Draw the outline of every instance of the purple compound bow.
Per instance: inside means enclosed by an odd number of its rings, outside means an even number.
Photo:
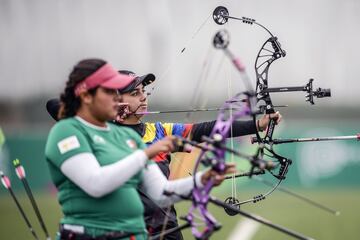
[[[248,92],[236,94],[236,96],[225,103],[222,108],[224,109],[229,108],[233,108],[234,103],[238,105],[236,112],[220,111],[219,113],[214,127],[209,137],[205,139],[205,144],[202,148],[202,151],[195,164],[193,175],[194,176],[199,169],[201,163],[212,168],[215,171],[219,173],[224,173],[226,169],[225,158],[226,149],[221,146],[226,146],[226,139],[229,135],[233,121],[241,118],[253,114],[253,109],[250,103],[250,98],[255,97]],[[191,225],[193,235],[198,239],[207,239],[212,233],[220,228],[220,226],[216,220],[207,209],[207,205],[209,201],[210,192],[214,184],[212,180],[210,180],[203,186],[199,186],[197,185],[194,177],[194,188],[192,192],[192,205],[186,217],[186,219]],[[206,226],[201,231],[198,226],[194,221],[196,211],[199,212]],[[246,102],[240,101],[244,99],[248,100]]]

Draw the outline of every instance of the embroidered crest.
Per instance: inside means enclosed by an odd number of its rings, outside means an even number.
[[[137,149],[137,145],[135,141],[133,139],[130,139],[126,140],[127,145],[132,149]]]
[[[105,144],[106,143],[104,138],[100,136],[96,135],[93,136],[93,141],[96,143]]]

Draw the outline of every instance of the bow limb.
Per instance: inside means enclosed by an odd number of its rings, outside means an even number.
[[[268,91],[264,91],[268,88],[268,74],[271,64],[276,60],[286,55],[286,52],[282,48],[276,37],[266,28],[252,19],[244,17],[240,18],[229,16],[229,12],[225,7],[219,6],[213,11],[213,19],[217,24],[222,25],[226,23],[230,19],[234,19],[242,21],[244,23],[252,25],[254,24],[259,26],[269,33],[270,37],[262,46],[258,53],[255,63],[256,81],[256,87],[255,91],[256,99],[255,101],[259,107],[260,111],[264,108],[266,114],[275,113],[275,109]],[[259,133],[259,129],[258,128],[255,133],[259,144],[258,152],[253,157],[262,159],[266,156],[270,156],[274,159],[276,159],[280,166],[278,173],[273,173],[272,169],[268,169],[271,174],[279,180],[277,184],[271,189],[267,193],[258,195],[250,199],[241,202],[232,197],[226,200],[229,200],[238,206],[251,202],[256,203],[272,193],[280,184],[285,178],[288,168],[291,163],[291,160],[277,154],[273,151],[271,143],[276,123],[274,119],[270,119],[267,128],[265,136],[262,138]],[[252,89],[249,78],[246,73],[244,65],[228,48],[230,38],[226,31],[222,30],[214,37],[214,46],[217,48],[223,49],[225,53],[231,60],[234,65],[241,74],[248,89]],[[254,123],[256,127],[256,111],[252,115]],[[256,167],[253,165],[250,171],[250,178]],[[270,143],[269,146],[265,146],[265,141]],[[264,103],[265,105],[260,106],[260,103]]]
[[[226,170],[225,155],[226,150],[222,147],[226,145],[226,139],[229,135],[233,121],[250,114],[250,107],[246,102],[240,101],[241,97],[249,97],[247,93],[242,93],[237,95],[224,104],[223,109],[228,108],[230,104],[236,103],[240,105],[239,108],[241,109],[230,114],[224,111],[220,111],[213,129],[209,137],[205,139],[205,144],[202,148],[202,152],[196,162],[193,174],[194,176],[199,169],[201,164],[210,167],[214,171],[220,174],[224,174]],[[192,224],[192,234],[198,239],[207,239],[212,233],[220,228],[220,226],[215,219],[207,209],[207,205],[209,200],[210,192],[214,185],[212,180],[209,180],[205,185],[201,186],[197,184],[194,177],[194,188],[192,192],[192,201],[193,203],[186,218]],[[196,213],[200,214],[202,220],[205,224],[206,228],[199,229],[199,226],[194,222]]]
[[[256,82],[256,94],[258,102],[264,102],[265,106],[265,110],[266,114],[270,114],[275,113],[274,105],[273,104],[269,92],[265,91],[268,87],[268,83],[269,69],[272,63],[276,60],[286,55],[285,51],[281,49],[280,44],[275,36],[271,36],[262,46],[258,53],[255,63],[255,69],[257,81]],[[271,143],[276,123],[274,119],[270,119],[266,132],[265,137],[261,138],[259,133],[257,130],[256,134],[262,144],[265,140]]]

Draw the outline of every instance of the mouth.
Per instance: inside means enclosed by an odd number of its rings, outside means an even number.
[[[116,106],[113,106],[113,110],[118,111],[119,110],[119,106],[118,105],[114,105]]]
[[[140,105],[137,111],[137,113],[140,113],[148,111],[147,110],[147,104],[144,104]]]

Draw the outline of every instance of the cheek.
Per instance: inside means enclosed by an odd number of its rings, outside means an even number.
[[[129,97],[127,96],[121,96],[120,98],[120,102],[125,103],[129,102]]]
[[[99,97],[98,106],[103,109],[108,109],[113,108],[115,102],[115,98],[113,96],[109,95],[105,95],[100,98]]]
[[[123,103],[128,103],[130,106],[134,104],[135,101],[133,100],[135,99],[128,96],[124,97],[123,97],[121,101]]]

